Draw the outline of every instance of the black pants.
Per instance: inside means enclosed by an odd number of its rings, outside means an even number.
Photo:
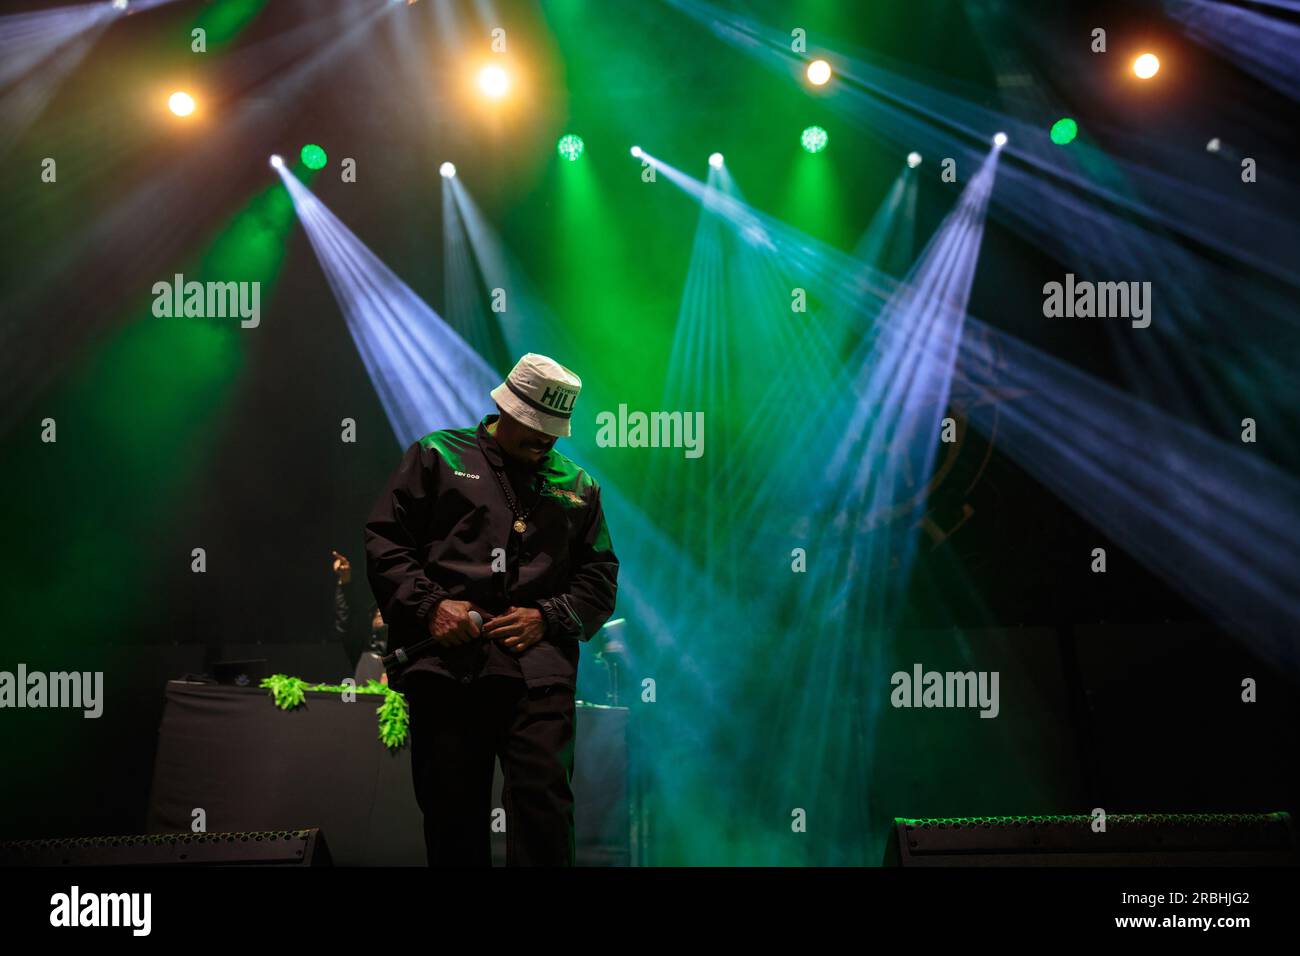
[[[495,758],[500,759],[504,778],[503,799],[506,818],[507,865],[573,865],[575,856],[574,801],[572,792],[575,716],[574,690],[561,685],[529,689],[521,679],[492,675],[464,684],[447,677],[421,673],[410,675],[405,691],[409,702],[412,773],[417,801],[423,813],[426,848],[430,866],[491,866],[491,794]]]

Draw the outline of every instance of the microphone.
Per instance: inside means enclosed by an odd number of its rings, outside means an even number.
[[[398,648],[392,653],[383,657],[382,662],[385,669],[392,675],[394,671],[403,667],[432,647],[439,643],[435,638],[429,637],[405,648]],[[471,609],[467,614],[470,621],[481,630],[484,622],[482,616],[478,611]]]
[[[619,665],[626,660],[626,648],[623,637],[625,618],[618,618],[603,625],[597,633],[597,637],[602,638],[605,643],[596,656],[598,660],[606,665],[609,680],[607,692],[607,705],[618,706],[619,700]]]

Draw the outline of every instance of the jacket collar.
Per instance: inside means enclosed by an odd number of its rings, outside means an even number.
[[[499,415],[493,414],[487,414],[480,422],[476,431],[476,435],[478,443],[490,465],[497,469],[503,469],[505,466],[503,454],[499,445],[488,430],[488,425],[499,419]]]

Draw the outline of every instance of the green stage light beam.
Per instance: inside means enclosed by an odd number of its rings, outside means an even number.
[[[192,29],[200,29],[204,31],[207,48],[214,50],[230,45],[262,11],[268,0],[218,0],[205,7],[192,24]]]
[[[842,246],[852,239],[853,231],[845,221],[846,204],[842,187],[843,179],[836,161],[843,158],[843,153],[827,154],[811,151],[801,142],[802,149],[791,151],[788,170],[783,176],[788,186],[782,218],[787,222],[833,245]]]
[[[443,218],[444,286],[443,318],[489,365],[504,375],[514,362],[504,338],[499,316],[489,309],[486,299],[486,288],[471,252],[467,231],[454,195],[454,181],[449,177],[442,177],[441,183]]]
[[[131,308],[133,321],[125,322],[78,366],[50,398],[57,420],[78,422],[102,444],[99,456],[103,479],[90,487],[70,465],[53,471],[36,456],[15,456],[1,489],[40,487],[51,507],[34,508],[28,494],[0,494],[0,515],[14,542],[38,542],[49,532],[67,545],[57,553],[21,554],[8,583],[30,596],[31,618],[23,607],[13,623],[20,632],[124,634],[157,597],[142,586],[125,586],[118,568],[102,556],[114,555],[147,581],[159,565],[155,542],[176,531],[175,523],[190,515],[194,492],[220,446],[213,439],[221,434],[251,339],[238,318],[161,317],[156,314],[159,291]],[[272,298],[294,220],[292,205],[277,183],[251,198],[209,242],[170,270],[199,283],[257,283],[261,322]],[[69,560],[85,572],[73,580],[58,570]],[[78,508],[62,509],[53,504],[76,499]]]

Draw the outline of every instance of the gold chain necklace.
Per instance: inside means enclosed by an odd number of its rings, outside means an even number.
[[[511,528],[517,533],[522,534],[527,530],[526,520],[536,506],[536,504],[526,512],[521,514],[509,486],[508,480],[503,477],[502,472],[488,462],[506,498],[509,509],[515,518]],[[490,427],[487,432],[495,439],[494,428]]]
[[[532,507],[526,512],[520,513],[512,493],[509,488],[509,484],[500,471],[493,466],[493,472],[505,495],[509,507],[515,518],[512,527],[515,532],[523,534],[527,527],[525,519],[531,514]]]

